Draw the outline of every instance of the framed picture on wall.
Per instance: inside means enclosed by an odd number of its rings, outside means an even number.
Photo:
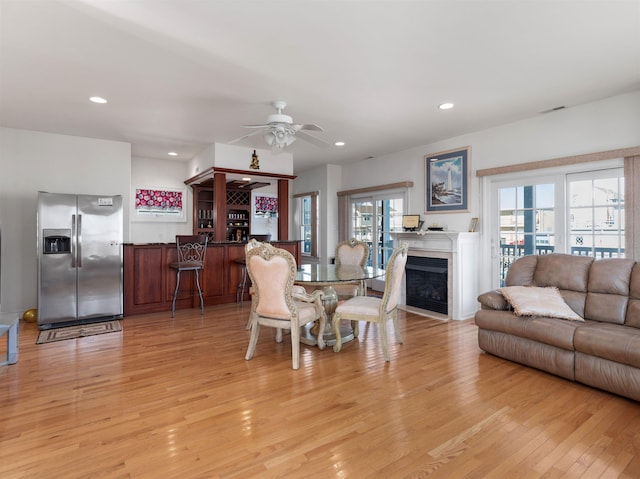
[[[186,189],[182,188],[150,187],[136,187],[133,192],[132,207],[132,221],[179,222],[186,222]]]
[[[470,147],[458,149],[441,152],[425,156],[425,176],[426,193],[425,197],[426,213],[468,212]]]

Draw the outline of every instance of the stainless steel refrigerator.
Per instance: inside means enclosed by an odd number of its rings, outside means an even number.
[[[76,323],[91,322],[122,317],[123,311],[122,251],[123,229],[122,196],[105,196],[60,194],[39,192],[37,212],[39,274],[38,279],[38,323],[40,329],[65,326]]]

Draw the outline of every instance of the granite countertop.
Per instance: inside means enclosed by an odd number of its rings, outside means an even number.
[[[130,246],[147,246],[170,245],[175,245],[175,242],[152,242],[142,243],[125,242],[121,245]],[[208,245],[215,244],[246,244],[248,241],[240,241],[218,240],[208,241]],[[302,240],[275,240],[270,242],[279,243],[289,243],[298,242]]]

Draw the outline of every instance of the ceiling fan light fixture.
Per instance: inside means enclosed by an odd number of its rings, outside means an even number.
[[[264,138],[266,142],[270,147],[275,148],[283,149],[288,146],[292,144],[296,139],[294,135],[289,133],[282,128],[276,128],[265,133]]]
[[[253,132],[230,141],[229,144],[233,144],[246,139],[255,135],[262,135],[265,142],[273,149],[283,149],[291,144],[295,141],[297,136],[320,147],[331,145],[325,141],[307,133],[302,130],[324,131],[322,127],[312,123],[307,124],[303,123],[293,123],[292,117],[283,113],[283,110],[286,106],[286,102],[279,100],[272,103],[278,112],[268,116],[266,124],[243,125],[247,128],[255,129]]]

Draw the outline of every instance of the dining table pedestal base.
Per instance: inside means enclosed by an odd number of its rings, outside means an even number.
[[[317,334],[312,333],[313,324],[309,324],[302,327],[300,331],[300,342],[310,346],[317,346]],[[354,338],[353,330],[349,324],[343,324],[340,328],[342,340],[342,344],[352,341]],[[336,344],[336,336],[332,329],[325,329],[324,337],[325,349],[326,349]]]
[[[327,285],[321,288],[324,294],[323,303],[327,320],[323,336],[326,346],[333,346],[336,342],[336,337],[332,327],[332,318],[338,304],[338,297],[336,292],[332,286]],[[301,327],[301,334],[300,341],[301,343],[313,346],[317,345],[317,337],[319,333],[319,323],[315,322]],[[340,326],[340,330],[343,343],[348,342],[354,339],[354,334],[349,322]]]
[[[332,286],[338,284],[360,282],[384,276],[385,270],[368,266],[364,267],[357,265],[317,264],[301,264],[296,274],[295,285],[301,285],[307,290],[321,288],[324,294],[323,303],[327,319],[327,323],[323,336],[326,346],[333,346],[336,342],[336,337],[332,327],[332,321],[333,315],[338,305],[338,298],[335,290]],[[307,345],[316,346],[318,334],[318,321],[311,326],[305,326],[300,329],[301,337],[300,342]],[[351,341],[355,338],[350,322],[346,321],[339,327],[343,343]]]

